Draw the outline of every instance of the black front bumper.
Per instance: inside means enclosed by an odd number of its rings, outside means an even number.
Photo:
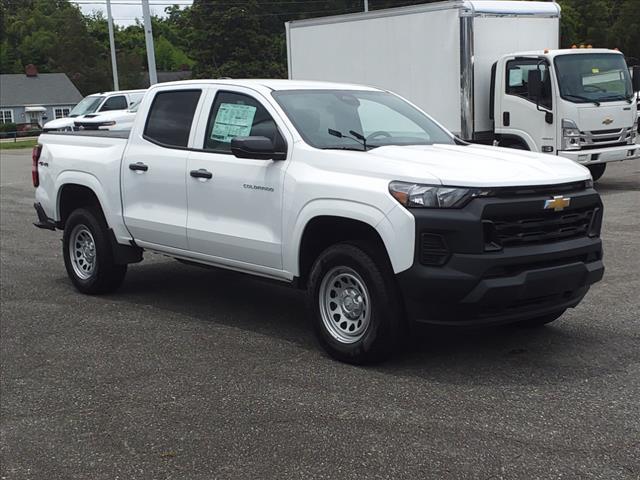
[[[530,195],[518,198],[495,198],[475,199],[463,209],[455,210],[412,209],[416,222],[416,247],[413,267],[397,275],[409,319],[419,323],[466,326],[515,322],[545,315],[576,306],[583,298],[592,284],[603,277],[602,245],[599,235],[602,218],[602,204],[596,192],[590,189],[565,195],[571,197],[571,208],[561,215],[543,211],[544,200],[551,198],[547,195]],[[497,240],[491,219],[496,217],[514,219],[517,225],[524,223],[525,235],[512,230]],[[580,217],[584,211],[590,212],[588,231],[582,232],[554,224]],[[544,228],[536,224],[532,229],[523,220],[532,215],[547,219],[547,231],[536,236],[532,230]],[[443,239],[440,246],[441,262],[433,255],[434,241],[424,242],[425,234],[431,239],[434,235]],[[432,248],[425,254],[425,247]]]

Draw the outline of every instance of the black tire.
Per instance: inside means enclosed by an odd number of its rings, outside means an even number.
[[[593,180],[596,181],[600,179],[603,175],[606,169],[606,163],[604,163],[600,164],[588,165],[588,169],[590,170]]]
[[[402,337],[402,310],[399,295],[391,267],[387,262],[376,263],[373,258],[380,258],[376,251],[361,245],[341,243],[330,247],[319,255],[310,272],[307,291],[307,298],[312,315],[312,322],[315,334],[322,347],[335,359],[352,364],[364,364],[378,362],[388,357],[395,349]],[[357,340],[347,343],[336,338],[335,330],[340,330],[341,323],[328,327],[323,319],[323,311],[321,297],[328,300],[327,304],[332,303],[321,291],[337,289],[336,285],[346,278],[355,285],[360,279],[366,290],[365,301],[361,303],[364,315],[363,331]],[[331,307],[324,307],[325,317],[335,317],[337,311],[345,315],[344,302],[333,311],[329,311]],[[336,271],[338,276],[355,272],[355,277],[350,279],[345,277],[338,278],[336,282],[325,283],[323,288],[323,280],[332,278]],[[346,281],[347,287],[341,287],[343,295],[351,285]],[[350,335],[345,330],[343,335]]]
[[[563,310],[549,314],[520,322],[516,325],[523,328],[538,328],[546,325],[553,322],[563,315],[566,310]]]
[[[123,282],[128,266],[115,264],[112,249],[108,235],[108,227],[101,212],[91,209],[80,208],[70,214],[65,224],[63,239],[63,255],[66,269],[69,277],[78,291],[87,294],[101,294],[115,291]],[[89,271],[83,271],[84,276],[80,275],[76,270],[82,271],[82,266],[89,265],[86,262],[82,264],[83,259],[78,260],[79,255],[72,254],[70,246],[72,234],[77,240],[79,231],[81,235],[87,230],[93,238],[93,247],[94,257],[93,268]],[[85,238],[89,237],[84,233]]]

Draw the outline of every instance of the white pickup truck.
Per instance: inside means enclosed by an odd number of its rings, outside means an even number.
[[[280,80],[201,80],[155,85],[145,94],[131,132],[78,132],[42,134],[32,156],[38,227],[63,230],[63,254],[68,275],[78,290],[89,295],[113,291],[122,284],[128,264],[142,260],[143,251],[160,252],[180,260],[266,277],[307,290],[314,329],[321,344],[335,358],[356,364],[379,360],[393,351],[406,328],[418,323],[465,326],[507,323],[541,325],[555,320],[568,308],[575,307],[604,272],[600,234],[603,208],[587,168],[561,157],[463,143],[418,108],[393,93],[363,86]]]

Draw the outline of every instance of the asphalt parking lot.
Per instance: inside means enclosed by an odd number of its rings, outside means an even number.
[[[374,479],[640,479],[640,160],[611,165],[598,185],[605,201],[605,278],[591,290],[584,302],[551,326],[536,331],[506,328],[481,331],[424,333],[411,348],[381,366],[362,368],[340,364],[328,358],[316,345],[307,321],[302,296],[296,291],[237,274],[189,267],[159,255],[147,255],[145,262],[132,266],[120,292],[97,298],[75,293],[63,267],[59,232],[38,231],[31,223],[34,219],[29,150],[0,153],[1,394],[1,479]]]

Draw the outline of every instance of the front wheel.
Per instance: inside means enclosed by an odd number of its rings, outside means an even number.
[[[604,163],[600,164],[588,165],[588,169],[590,170],[593,180],[596,181],[602,177],[606,169],[606,163]]]
[[[65,224],[63,239],[63,255],[66,269],[69,277],[74,285],[80,292],[88,294],[98,294],[111,292],[115,290],[121,285],[127,270],[127,265],[119,265],[115,263],[111,246],[108,235],[108,228],[101,214],[92,209],[77,209],[71,213]]]
[[[358,246],[344,243],[332,246],[320,254],[312,268],[308,284],[308,300],[313,314],[312,319],[315,334],[323,348],[334,358],[351,364],[362,364],[380,361],[392,353],[398,342],[401,332],[401,312],[399,299],[390,266],[377,264],[369,253]]]

